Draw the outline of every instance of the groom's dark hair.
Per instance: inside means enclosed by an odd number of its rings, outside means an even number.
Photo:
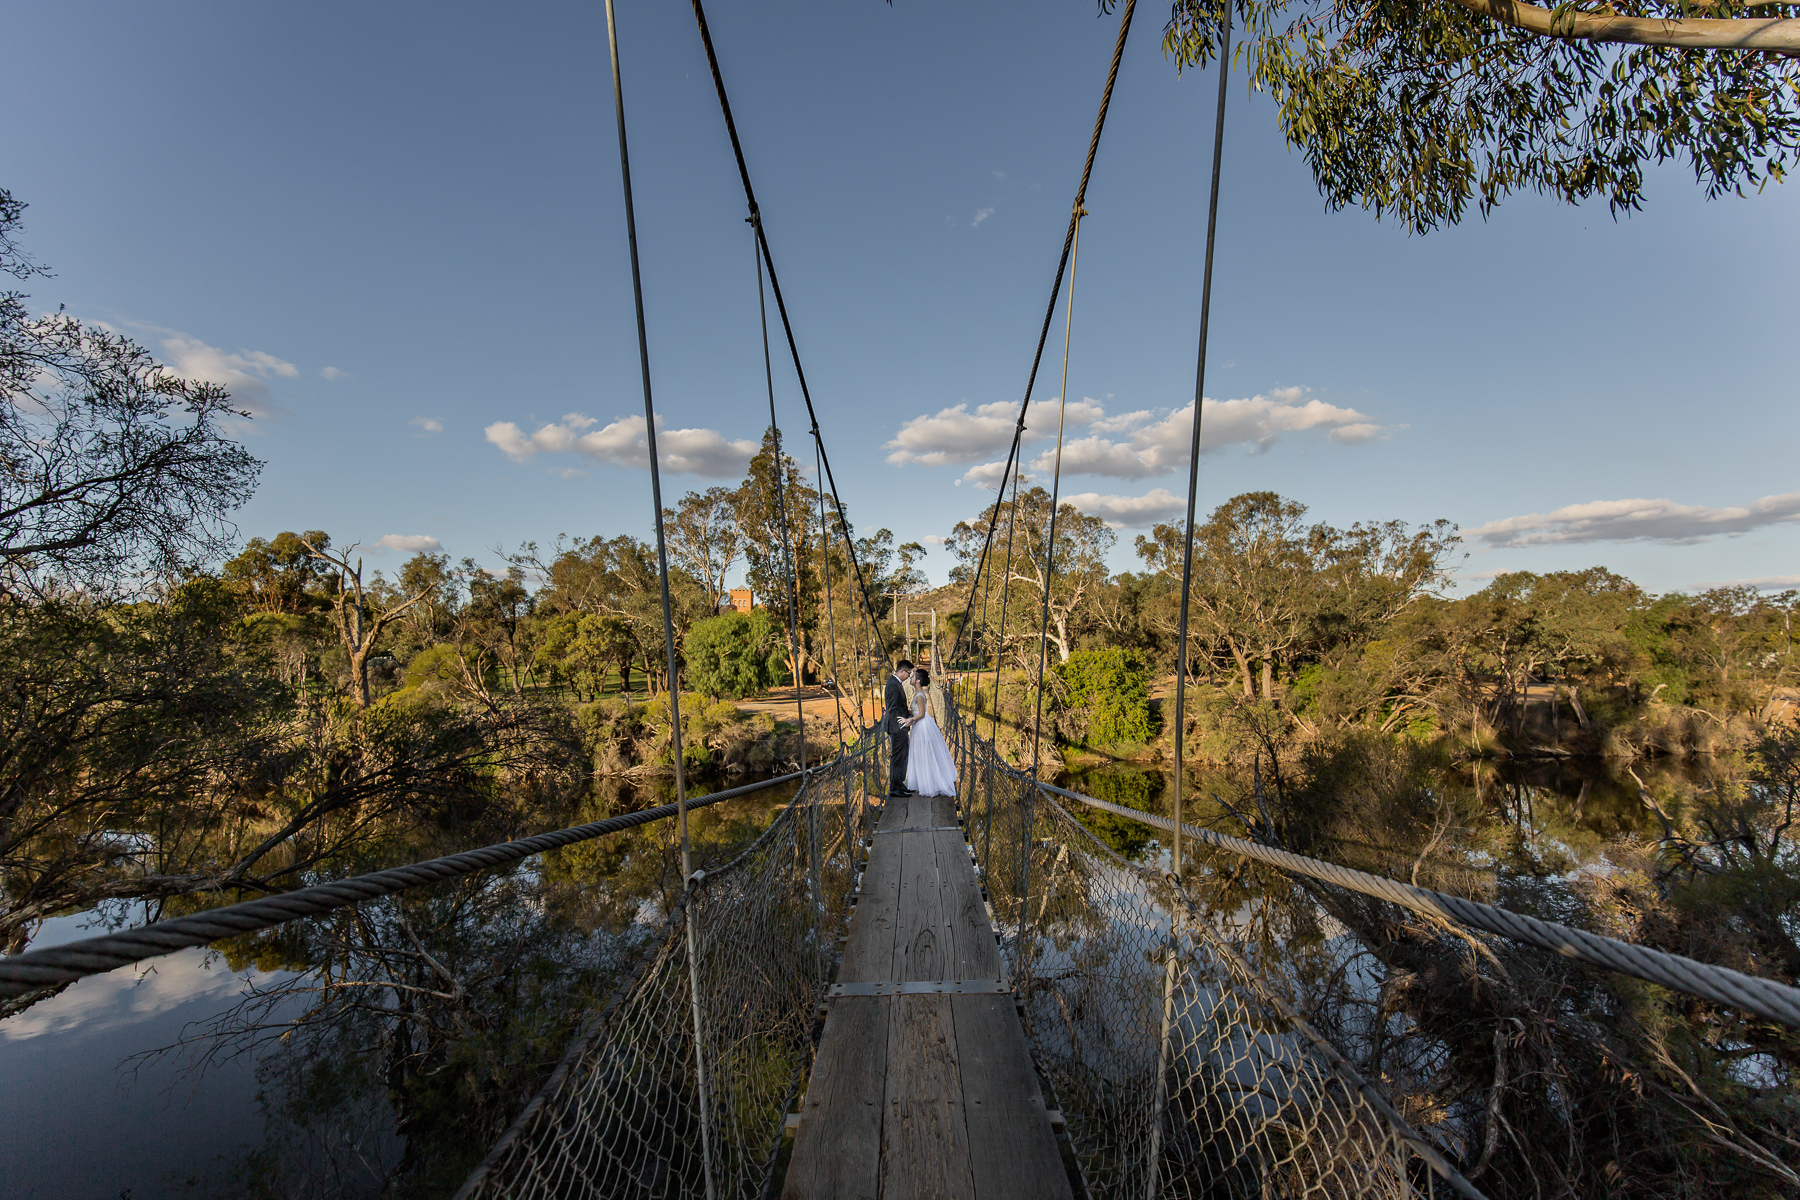
[[[902,659],[896,664],[896,671],[907,671],[912,669],[914,665],[910,660]]]

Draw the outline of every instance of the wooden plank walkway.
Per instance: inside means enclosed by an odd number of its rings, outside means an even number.
[[[785,1200],[1037,1200],[1072,1196],[1011,993],[847,995],[831,1000],[782,1195]],[[1005,971],[952,799],[913,797],[888,801],[875,832],[838,983],[999,980]]]

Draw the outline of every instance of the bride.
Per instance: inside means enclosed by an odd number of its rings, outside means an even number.
[[[905,784],[910,791],[923,796],[955,796],[957,785],[956,767],[944,737],[929,710],[929,673],[922,667],[913,673],[912,717],[907,723],[911,733]]]

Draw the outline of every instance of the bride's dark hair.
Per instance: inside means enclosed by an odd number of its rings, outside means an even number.
[[[919,687],[927,687],[930,683],[930,678],[929,673],[926,669],[921,667],[914,670],[914,678]]]

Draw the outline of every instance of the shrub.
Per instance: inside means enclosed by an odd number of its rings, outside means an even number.
[[[784,657],[773,623],[762,609],[747,614],[731,613],[699,621],[690,630],[684,642],[685,675],[688,686],[716,700],[722,697],[736,699],[758,694],[771,686],[783,668]]]
[[[1085,729],[1086,744],[1109,745],[1150,742],[1153,732],[1149,698],[1149,672],[1136,652],[1115,648],[1077,651],[1056,668],[1067,690],[1066,705],[1076,716],[1074,728]]]

